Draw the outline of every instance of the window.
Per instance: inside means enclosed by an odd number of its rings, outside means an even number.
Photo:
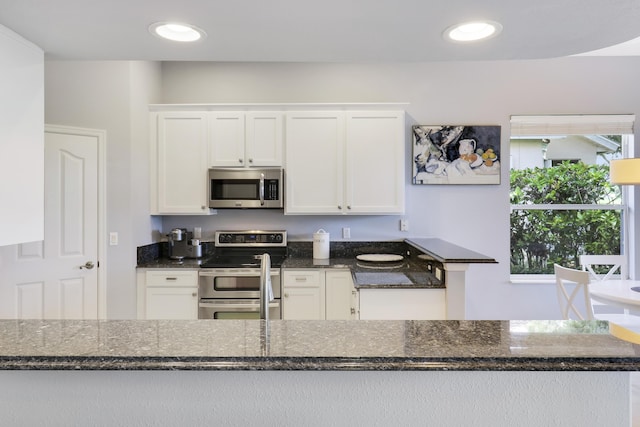
[[[599,116],[512,116],[511,121],[511,174],[510,178],[511,274],[515,279],[543,275],[553,275],[553,263],[579,269],[579,254],[620,254],[625,244],[625,199],[620,187],[608,182],[610,159],[624,157],[633,137],[634,115],[603,115]]]

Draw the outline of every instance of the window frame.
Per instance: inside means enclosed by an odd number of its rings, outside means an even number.
[[[621,150],[622,158],[626,158],[633,143],[633,126],[635,119],[634,115],[611,116],[607,115],[583,116],[511,116],[512,129],[510,136],[510,143],[517,137],[548,138],[563,135],[622,135]],[[510,215],[515,210],[613,210],[620,211],[621,219],[620,253],[628,258],[629,238],[629,189],[622,185],[620,189],[621,200],[620,204],[510,204]],[[552,282],[556,279],[553,274],[514,274],[510,273],[510,282],[515,283],[537,283]],[[593,120],[594,128],[589,128],[589,119]],[[598,133],[591,132],[598,129]],[[510,220],[510,234],[511,232],[511,218]],[[511,173],[511,166],[508,173]],[[510,254],[512,249],[510,244]]]

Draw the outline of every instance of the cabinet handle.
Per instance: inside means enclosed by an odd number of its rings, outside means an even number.
[[[286,292],[284,295],[285,298],[288,298],[289,296],[288,292],[287,294]]]
[[[351,208],[350,204],[349,206],[348,204],[347,209],[350,210]]]
[[[250,162],[248,163],[253,163],[253,159],[251,158],[247,160]]]
[[[197,297],[197,293],[195,292],[193,292],[192,295],[192,297]]]
[[[165,280],[169,281],[173,281],[177,280],[177,277],[166,277]]]
[[[355,308],[351,308],[350,311],[351,314],[354,315],[356,313]]]
[[[243,163],[243,159],[239,158],[241,159],[237,159],[239,160],[239,163]]]
[[[205,210],[206,208],[203,204],[201,207],[202,210]]]
[[[338,205],[338,209],[341,210],[342,210],[342,206],[340,205]]]

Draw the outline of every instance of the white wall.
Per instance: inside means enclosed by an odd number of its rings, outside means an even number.
[[[119,61],[83,62],[69,61],[47,61],[45,65],[45,120],[47,124],[64,125],[106,130],[107,138],[107,232],[119,232],[119,245],[109,246],[107,252],[107,317],[112,318],[135,318],[136,301],[135,284],[136,246],[149,242],[153,225],[148,213],[148,203],[144,203],[148,196],[148,129],[147,104],[158,101],[159,75],[159,64],[150,63]]]
[[[133,279],[136,246],[152,242],[161,224],[164,232],[175,226],[202,226],[205,233],[227,228],[283,228],[289,230],[292,240],[311,240],[311,233],[321,227],[329,231],[334,239],[340,239],[340,227],[351,227],[352,241],[399,239],[411,236],[441,238],[496,258],[499,265],[472,265],[467,274],[469,280],[467,310],[472,319],[549,319],[558,317],[554,285],[509,284],[509,232],[508,161],[503,165],[502,184],[485,186],[431,186],[410,184],[411,166],[410,125],[415,124],[478,124],[502,126],[502,158],[509,159],[509,120],[511,115],[536,114],[640,114],[640,87],[636,84],[640,58],[575,57],[571,58],[528,61],[415,63],[379,64],[232,63],[181,62],[163,63],[161,70],[161,98],[152,101],[157,70],[150,64],[148,72],[133,73],[128,62],[48,62],[46,68],[46,123],[108,129],[108,175],[109,231],[120,231],[120,246],[109,248],[110,317],[133,317],[135,306]],[[399,232],[399,217],[318,217],[284,216],[279,212],[255,211],[224,211],[213,217],[165,217],[161,222],[148,218],[146,164],[144,158],[148,145],[141,122],[144,114],[138,104],[147,96],[151,102],[173,103],[334,102],[407,102],[406,217],[410,225],[410,232]],[[145,96],[137,85],[149,87]]]
[[[630,426],[630,374],[626,372],[529,372],[355,371],[351,372],[323,371],[23,371],[0,371],[0,411],[4,425],[15,427],[48,426],[220,426],[390,426],[428,426],[451,427],[465,426],[522,427],[555,426]]]
[[[5,27],[0,25],[0,137],[0,246],[43,240],[44,233],[44,125],[43,121],[44,87],[44,53],[42,49]],[[0,269],[3,260],[0,256]]]

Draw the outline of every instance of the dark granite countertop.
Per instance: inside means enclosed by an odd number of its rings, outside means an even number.
[[[352,273],[355,287],[359,289],[368,288],[401,288],[432,289],[445,288],[445,273],[438,263],[496,263],[495,259],[436,238],[415,238],[402,241],[376,242],[331,242],[330,259],[313,259],[312,254],[312,242],[289,242],[288,249],[289,255],[281,267],[288,269],[325,268],[340,268],[349,269]],[[206,255],[199,259],[169,260],[163,253],[159,244],[138,247],[138,268],[197,268],[212,254],[213,248],[210,244],[207,248]],[[403,262],[383,266],[361,263],[356,260],[356,255],[378,253],[397,254],[405,257]]]
[[[193,259],[173,260],[168,258],[162,257],[164,258],[159,258],[142,262],[138,262],[137,268],[147,268],[170,269],[180,269],[184,268],[191,269],[199,269],[201,264],[205,262],[206,258]]]
[[[282,268],[291,269],[326,268],[349,269],[352,274],[354,285],[357,289],[392,288],[421,289],[445,289],[444,281],[438,279],[432,272],[428,271],[427,266],[419,260],[415,261],[409,258],[397,263],[391,263],[387,266],[373,266],[362,263],[354,258],[343,258],[315,259],[308,257],[299,257],[291,256],[283,264]]]
[[[437,238],[413,238],[411,239],[406,239],[405,242],[428,255],[432,257],[436,260],[443,263],[498,263],[495,259],[487,256]]]
[[[381,370],[486,371],[640,371],[640,358],[637,345],[610,335],[607,322],[543,321],[323,321],[198,320],[190,321],[168,320],[120,320],[98,321],[48,320],[1,320],[0,325],[0,369],[9,370]]]

